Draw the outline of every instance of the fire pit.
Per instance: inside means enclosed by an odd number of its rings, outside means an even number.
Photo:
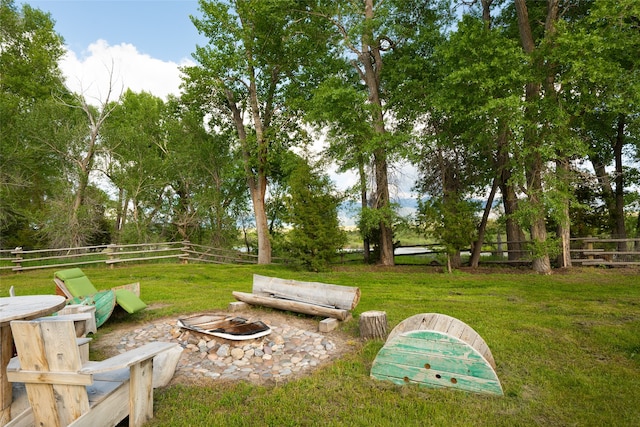
[[[272,332],[259,338],[247,340],[232,340],[179,327],[177,320],[196,316],[184,316],[162,319],[155,322],[126,329],[121,329],[102,335],[92,346],[107,357],[153,341],[170,341],[179,343],[184,349],[171,383],[193,384],[214,381],[233,381],[242,380],[260,384],[272,382],[285,382],[309,373],[328,362],[356,349],[359,343],[346,333],[336,330],[326,333],[318,333],[318,320],[271,311],[251,310],[241,315],[246,319],[246,323],[263,322]],[[226,312],[210,313],[221,318],[232,318],[234,314]]]
[[[222,315],[210,314],[201,314],[178,319],[177,324],[180,328],[186,329],[201,334],[214,336],[235,341],[243,341],[255,339],[262,337],[271,333],[271,328],[261,321],[257,321],[249,322],[245,319],[240,317],[231,317]]]

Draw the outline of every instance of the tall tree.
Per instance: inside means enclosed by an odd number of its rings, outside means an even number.
[[[311,44],[306,31],[310,31],[309,22],[299,16],[298,1],[274,1],[242,0],[211,2],[200,0],[200,6],[203,16],[192,20],[198,31],[209,39],[209,45],[197,48],[194,56],[201,65],[185,68],[187,90],[209,100],[210,113],[217,117],[219,126],[232,126],[235,130],[244,164],[245,176],[253,205],[258,241],[258,262],[265,265],[271,262],[271,247],[265,203],[270,171],[270,157],[276,146],[286,147],[299,137],[299,126],[292,119],[291,105],[285,105],[285,99],[299,82],[298,75],[304,71],[306,63],[315,61],[322,53],[324,46]]]
[[[36,120],[35,111],[48,109],[53,101],[53,96],[66,93],[58,63],[64,52],[62,37],[55,32],[52,16],[23,3],[19,9],[12,0],[0,0],[0,118],[0,246],[5,247],[20,245],[38,245],[42,238],[35,234],[37,228],[36,219],[45,207],[45,201],[58,192],[64,183],[63,172],[58,158],[51,154],[37,137],[41,135],[40,123]]]
[[[386,55],[401,47],[406,40],[415,39],[416,35],[427,30],[434,22],[430,12],[433,7],[433,2],[381,1],[365,0],[361,2],[343,1],[319,2],[309,13],[324,19],[332,25],[340,38],[341,57],[353,66],[367,95],[366,107],[369,115],[367,122],[371,129],[371,134],[364,150],[372,156],[375,186],[372,203],[378,222],[380,254],[378,262],[383,265],[394,265],[392,214],[389,186],[389,163],[397,154],[399,149],[398,138],[394,134],[393,115],[388,105],[390,94],[384,91],[392,77],[385,71]]]
[[[609,233],[618,238],[625,239],[626,235],[625,193],[629,188],[627,180],[633,176],[634,167],[626,167],[623,153],[627,149],[632,153],[638,150],[638,136],[632,130],[640,115],[640,79],[637,72],[640,60],[637,53],[640,49],[640,35],[639,26],[640,6],[637,2],[625,0],[620,2],[595,1],[582,19],[562,23],[559,28],[557,58],[566,67],[561,82],[567,88],[565,104],[574,116],[573,125],[589,147],[588,157],[600,185],[600,194],[609,216]],[[621,241],[618,246],[621,251],[626,250],[626,243]],[[608,174],[607,168],[613,169],[613,174]],[[586,52],[597,52],[597,54],[586,54]]]

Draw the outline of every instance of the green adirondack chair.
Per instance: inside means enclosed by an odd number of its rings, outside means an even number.
[[[140,287],[139,283],[135,283],[127,285],[115,287],[108,290],[104,290],[98,291],[83,271],[79,268],[70,268],[72,269],[61,270],[54,273],[54,281],[57,287],[57,293],[66,296],[71,304],[96,305],[96,326],[99,327],[110,317],[114,309],[117,304],[130,314],[143,310],[147,306],[140,298]]]

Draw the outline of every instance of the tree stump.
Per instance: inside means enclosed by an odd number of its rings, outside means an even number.
[[[369,311],[361,313],[359,320],[360,336],[366,340],[369,339],[385,339],[387,334],[387,323],[386,312],[382,311]]]

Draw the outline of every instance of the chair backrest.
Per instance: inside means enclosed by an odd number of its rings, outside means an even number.
[[[65,286],[73,297],[90,296],[98,292],[98,291],[88,278],[80,268],[73,268],[55,272],[53,276],[64,282]]]
[[[22,372],[35,373],[24,380],[30,402],[37,425],[66,426],[83,414],[89,411],[90,407],[86,386],[92,383],[91,375],[77,373],[82,367],[81,355],[76,340],[75,328],[72,321],[56,320],[50,318],[31,321],[12,321],[11,327]]]

